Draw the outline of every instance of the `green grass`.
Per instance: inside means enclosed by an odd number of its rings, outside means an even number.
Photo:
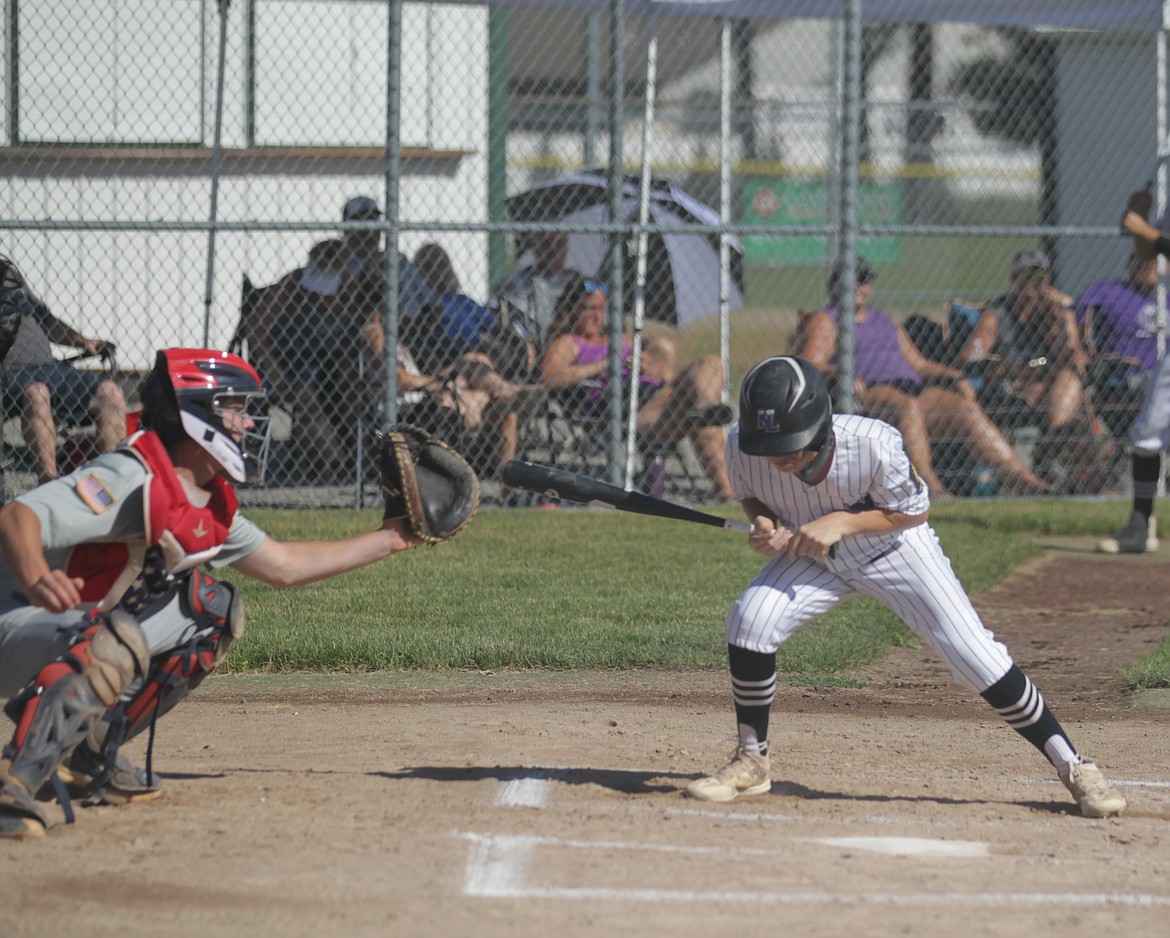
[[[718,529],[601,510],[533,510],[483,511],[465,532],[439,548],[417,550],[326,582],[281,592],[239,576],[248,615],[248,632],[233,646],[226,665],[231,670],[315,671],[689,668],[721,668],[725,662],[724,618],[732,602],[760,567],[760,559],[746,548],[742,537]],[[933,521],[962,581],[971,593],[987,589],[1041,550],[1026,534],[1090,534],[1113,525],[1120,509],[1116,502],[981,502],[947,504],[934,509]],[[781,648],[779,667],[790,682],[851,683],[858,667],[882,658],[890,647],[918,641],[888,610],[873,601],[856,599],[805,628]],[[368,529],[377,522],[374,512],[306,511],[249,513],[279,539],[335,537]],[[1170,686],[1170,652],[1163,646],[1135,671],[1136,687]]]

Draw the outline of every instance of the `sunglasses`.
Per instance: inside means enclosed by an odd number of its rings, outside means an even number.
[[[586,295],[600,290],[604,295],[608,297],[608,287],[606,283],[600,280],[588,279],[583,279],[583,290]]]
[[[1033,281],[1037,282],[1046,281],[1048,278],[1048,271],[1042,268],[1031,268],[1022,271],[1016,275],[1016,280],[1023,282]]]

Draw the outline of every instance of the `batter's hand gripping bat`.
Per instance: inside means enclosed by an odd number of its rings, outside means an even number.
[[[574,502],[605,505],[621,511],[715,526],[743,533],[751,533],[754,526],[745,521],[724,518],[699,511],[639,492],[626,490],[618,486],[582,475],[551,467],[513,459],[505,465],[501,476],[503,484]],[[835,556],[837,544],[833,544],[829,551],[829,557]]]

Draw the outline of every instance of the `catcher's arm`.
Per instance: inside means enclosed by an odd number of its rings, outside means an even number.
[[[380,529],[337,540],[281,542],[267,536],[256,551],[232,563],[232,568],[274,587],[281,588],[308,584],[363,567],[392,555],[418,546],[421,542],[403,522],[384,522]]]

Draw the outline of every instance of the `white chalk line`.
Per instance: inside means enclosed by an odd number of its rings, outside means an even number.
[[[959,840],[948,841],[936,838],[890,837],[864,836],[859,837],[825,838],[803,838],[804,842],[813,843],[848,850],[858,850],[891,856],[972,859],[989,858],[988,844],[983,842]]]
[[[802,892],[752,892],[591,887],[554,887],[529,884],[525,880],[531,854],[538,845],[578,849],[632,850],[671,853],[767,854],[780,855],[786,851],[631,843],[618,841],[590,841],[543,836],[511,835],[482,835],[464,831],[457,835],[474,843],[463,890],[466,896],[483,898],[641,901],[657,903],[682,902],[720,902],[790,904],[830,904],[846,902],[907,906],[954,905],[1038,907],[1105,907],[1170,908],[1170,897],[1147,894],[1099,893],[980,893]]]

